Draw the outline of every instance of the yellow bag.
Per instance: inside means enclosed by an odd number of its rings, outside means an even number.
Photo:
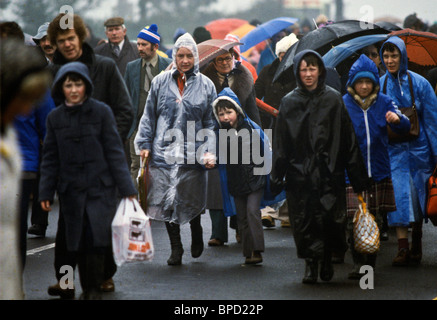
[[[356,251],[360,253],[366,254],[370,254],[374,253],[378,251],[380,246],[380,232],[374,217],[367,209],[366,204],[363,199],[362,195],[358,195],[358,199],[360,203],[359,208],[355,214],[353,222],[354,226],[353,232],[354,238],[354,246]]]

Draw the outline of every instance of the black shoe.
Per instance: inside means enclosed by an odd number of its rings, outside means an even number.
[[[74,288],[70,289],[62,289],[59,282],[54,285],[48,287],[48,294],[52,296],[60,296],[61,299],[74,299],[75,295],[75,290]]]
[[[253,251],[251,257],[246,257],[245,262],[245,264],[257,264],[262,263],[263,260],[262,257],[261,253],[258,251]]]
[[[305,262],[305,274],[303,280],[302,278],[302,283],[307,284],[314,284],[317,282],[318,272],[318,261],[317,261],[310,259],[306,259]]]
[[[324,281],[330,281],[332,278],[334,274],[334,270],[331,259],[330,257],[323,259],[323,261],[321,263],[320,275],[320,279]]]
[[[203,240],[202,242],[194,243],[192,244],[191,249],[191,254],[193,258],[197,258],[201,256],[202,253],[204,248],[204,245]]]
[[[40,225],[34,224],[28,229],[28,234],[36,235],[37,236],[41,237],[45,237],[46,232],[46,228]]]
[[[181,265],[182,263],[182,258],[184,251],[182,247],[178,248],[172,248],[171,255],[167,261],[167,264],[170,265],[174,266],[177,265]]]
[[[191,247],[191,254],[193,258],[197,258],[200,257],[204,249],[203,234],[203,229],[201,225],[201,219],[200,215],[190,221],[191,237],[192,242]]]
[[[361,267],[361,265],[354,265],[353,269],[348,275],[348,279],[353,280],[360,280],[362,277],[364,275],[359,272]]]

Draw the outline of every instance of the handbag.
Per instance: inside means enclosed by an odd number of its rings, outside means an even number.
[[[432,222],[434,226],[437,226],[437,172],[437,165],[433,173],[428,180],[427,189],[427,198],[426,213],[426,217]]]
[[[410,132],[403,134],[397,134],[391,129],[389,125],[387,125],[387,129],[388,137],[390,143],[396,143],[410,141],[418,138],[420,131],[419,119],[418,117],[417,110],[415,102],[414,92],[412,84],[412,80],[410,74],[407,72],[409,84],[410,92],[412,100],[412,107],[399,107],[399,109],[410,121]],[[386,94],[387,80],[387,76],[384,82],[383,93]]]
[[[139,174],[137,178],[139,197],[139,202],[143,211],[147,213],[147,203],[148,187],[150,183],[149,166],[149,158],[145,158],[144,160],[141,160],[141,168]]]
[[[150,219],[144,212],[136,199],[131,200],[127,198],[123,198],[119,205],[115,216],[112,222],[112,240],[114,260],[118,267],[122,265],[126,262],[143,261],[151,260],[154,255],[154,247],[150,223]]]
[[[354,247],[357,252],[365,254],[371,254],[375,253],[379,250],[380,244],[380,232],[376,222],[374,216],[368,212],[366,203],[364,201],[362,195],[358,195],[359,205],[359,210],[356,211],[353,221],[353,227]]]

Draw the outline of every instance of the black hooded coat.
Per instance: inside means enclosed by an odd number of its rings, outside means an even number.
[[[122,142],[116,128],[115,118],[108,105],[100,101],[91,98],[94,87],[88,73],[87,66],[79,62],[73,62],[65,65],[60,69],[54,81],[52,95],[59,100],[63,100],[62,85],[68,72],[73,72],[81,76],[86,85],[87,98],[81,105],[71,106],[62,103],[47,116],[47,133],[44,141],[41,168],[41,178],[39,188],[39,201],[48,200],[53,203],[54,196],[57,191],[60,204],[60,218],[64,223],[68,251],[79,251],[82,232],[86,220],[90,222],[94,247],[111,247],[111,224],[116,212],[118,203],[117,196],[126,197],[137,194],[131,178],[125,158]]]
[[[366,170],[352,124],[340,93],[325,84],[326,72],[321,56],[314,51],[304,50],[295,57],[294,70],[298,86],[283,98],[280,106],[275,128],[273,146],[273,160],[271,176],[272,190],[276,191],[285,186],[291,224],[299,258],[322,259],[325,251],[343,252],[347,249],[344,230],[346,218],[345,173],[346,171],[355,192],[361,192],[366,188],[368,181]],[[303,57],[310,52],[316,55],[321,62],[320,73],[317,88],[311,92],[307,90],[300,80],[298,68]]]

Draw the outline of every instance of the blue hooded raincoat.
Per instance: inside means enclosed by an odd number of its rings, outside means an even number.
[[[424,217],[426,201],[426,183],[436,163],[437,149],[437,100],[432,88],[428,81],[420,75],[408,70],[408,58],[405,44],[403,40],[395,36],[389,38],[382,47],[380,55],[383,55],[383,48],[386,43],[392,43],[398,48],[401,54],[400,70],[396,75],[388,72],[380,78],[380,85],[382,89],[387,78],[386,92],[400,108],[412,106],[412,101],[407,72],[409,73],[412,79],[413,89],[419,119],[420,129],[419,137],[413,141],[389,144],[389,154],[391,162],[392,178],[395,194],[396,203],[398,210],[394,212],[390,212],[388,216],[388,222],[390,226],[409,226],[410,222],[418,222]]]
[[[388,151],[388,145],[387,124],[385,116],[388,111],[395,112],[400,118],[400,124],[389,124],[392,129],[400,133],[408,132],[410,125],[408,118],[400,112],[398,108],[391,98],[379,92],[379,75],[377,67],[367,56],[361,55],[357,61],[352,66],[349,73],[349,79],[347,85],[348,89],[348,93],[342,96],[352,121],[369,176],[376,182],[380,181],[391,176],[390,161]],[[355,82],[361,78],[370,78],[374,84],[374,90],[368,97],[368,108],[364,110],[358,103],[362,101],[352,88]]]

